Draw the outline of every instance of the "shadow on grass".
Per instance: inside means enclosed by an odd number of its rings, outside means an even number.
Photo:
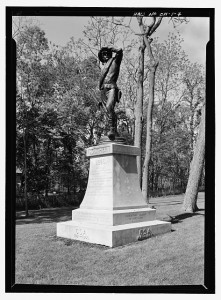
[[[175,217],[178,221],[179,222],[185,219],[199,215],[204,216],[204,214],[205,210],[203,209],[198,209],[200,210],[196,210],[198,211],[194,213],[184,213],[174,216],[174,219]],[[202,213],[199,213],[199,211],[202,211]]]
[[[56,222],[61,222],[71,220],[72,212],[73,209],[76,209],[76,207],[68,207],[64,208],[54,208],[38,210],[34,211],[30,211],[28,217],[25,217],[25,212],[17,212],[16,215],[16,225],[30,224],[47,223]]]
[[[165,217],[165,215],[161,216],[158,215],[158,218],[162,221],[171,222],[171,224],[182,223],[182,220],[196,216],[200,215],[203,216],[204,216],[205,210],[203,209],[198,209],[197,212],[193,213],[186,212],[180,213],[175,213],[171,214],[167,213]],[[202,213],[199,212],[201,211]]]

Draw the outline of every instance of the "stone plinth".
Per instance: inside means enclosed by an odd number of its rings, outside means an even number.
[[[156,220],[156,210],[148,207],[144,200],[139,186],[136,163],[136,156],[140,154],[140,149],[136,147],[112,143],[88,148],[87,155],[90,159],[90,169],[87,189],[80,208],[72,211],[72,221],[57,223],[57,236],[94,243],[102,244],[107,246],[114,247],[149,238],[154,235],[165,233],[171,230],[171,223]]]

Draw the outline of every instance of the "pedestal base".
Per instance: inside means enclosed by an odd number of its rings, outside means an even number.
[[[144,200],[139,186],[136,163],[136,156],[141,154],[139,148],[135,147],[111,143],[94,147],[87,149],[87,156],[90,156],[90,168],[88,184],[84,199],[80,207],[72,212],[72,221],[57,223],[57,236],[93,243],[105,245],[111,247],[122,246],[130,243],[149,238],[153,236],[171,231],[171,223],[156,220],[156,210],[148,208]]]
[[[141,222],[137,223],[120,225],[113,226],[97,224],[86,223],[82,223],[73,221],[64,222],[57,224],[57,236],[92,243],[104,245],[111,247],[115,247],[124,245],[146,239],[151,238],[151,237],[171,231],[171,223],[155,220],[153,221]]]

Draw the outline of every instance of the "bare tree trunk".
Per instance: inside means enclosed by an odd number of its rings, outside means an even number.
[[[154,58],[152,51],[151,46],[152,39],[150,39],[151,34],[158,28],[162,21],[162,17],[159,17],[158,20],[153,16],[151,24],[146,27],[142,21],[142,17],[137,17],[138,25],[139,25],[141,34],[143,35],[144,43],[147,49],[149,61],[149,66],[150,71],[149,78],[149,98],[147,110],[147,123],[146,144],[146,148],[145,159],[143,168],[142,189],[142,193],[146,202],[149,203],[148,191],[149,169],[149,165],[151,152],[152,130],[152,112],[154,100],[154,92],[155,78],[155,74],[158,64]]]
[[[190,103],[190,140],[191,156],[191,161],[193,157],[194,147],[194,109],[192,103]],[[193,101],[193,99],[190,100]]]
[[[199,131],[194,151],[193,159],[191,163],[190,169],[190,173],[187,186],[183,204],[183,208],[186,212],[190,212],[192,213],[198,210],[197,203],[198,189],[200,181],[204,163],[205,145],[205,105],[202,109],[201,120],[199,128]]]
[[[149,203],[148,183],[149,181],[149,165],[151,154],[152,131],[152,115],[154,100],[154,93],[155,77],[155,73],[158,65],[159,64],[154,61],[151,66],[150,68],[149,87],[149,99],[147,109],[147,115],[146,136],[146,148],[145,159],[143,169],[142,189],[142,193],[144,198],[147,203]]]
[[[137,94],[137,98],[135,108],[135,134],[134,145],[142,150],[142,142],[143,122],[143,90],[144,70],[144,57],[145,45],[144,43],[140,45],[139,50],[139,62],[138,73]],[[138,175],[140,186],[141,188],[142,182],[142,153],[141,151],[141,155],[137,157],[137,165]]]
[[[23,138],[24,142],[24,178],[25,176],[24,181],[24,191],[25,207],[25,212],[27,218],[29,214],[28,211],[28,206],[27,189],[27,142],[26,138],[27,138],[26,134],[26,130],[25,130]]]

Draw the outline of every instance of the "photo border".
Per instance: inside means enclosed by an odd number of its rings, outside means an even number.
[[[15,6],[17,7],[6,7],[6,194],[5,205],[6,209],[5,218],[5,253],[6,257],[5,270],[5,291],[9,293],[21,293],[40,292],[49,293],[53,292],[60,293],[146,293],[182,293],[211,294],[215,293],[215,82],[214,33],[215,27],[214,22],[215,8],[168,8],[164,7],[160,8],[150,8],[140,7],[136,8],[120,7],[30,7]],[[181,12],[182,16],[189,17],[209,17],[210,21],[210,39],[207,45],[206,62],[206,136],[205,159],[205,254],[204,285],[189,285],[147,286],[88,286],[66,285],[51,285],[15,284],[15,225],[16,213],[15,209],[16,189],[16,160],[15,156],[16,138],[16,66],[16,47],[15,43],[12,39],[12,16],[90,16],[94,15],[99,16],[133,16],[136,12],[144,13],[146,17],[150,12],[156,12],[157,16],[163,13]]]

